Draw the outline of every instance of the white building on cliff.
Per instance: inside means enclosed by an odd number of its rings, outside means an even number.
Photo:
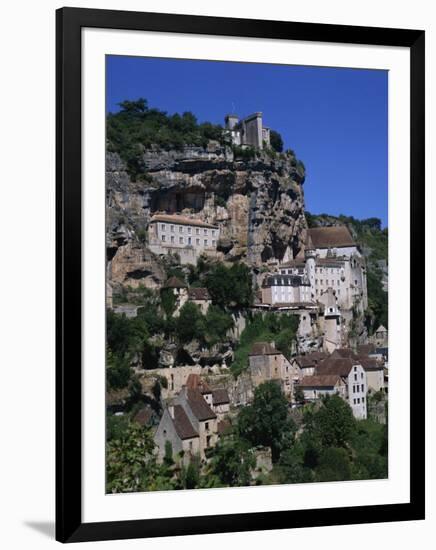
[[[183,216],[178,214],[155,214],[150,221],[148,229],[148,237],[149,247],[152,252],[156,254],[178,254],[182,264],[196,264],[198,259],[201,254],[214,255],[216,252],[220,231],[218,226],[204,222],[200,220]]]

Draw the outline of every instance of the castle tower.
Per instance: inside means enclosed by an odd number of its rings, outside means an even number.
[[[225,116],[225,125],[226,129],[231,130],[233,130],[238,123],[239,122],[239,118],[237,115],[231,114],[229,114]]]
[[[342,338],[341,315],[337,302],[337,299],[332,288],[328,288],[321,296],[320,301],[324,306],[324,332],[323,347],[324,351],[331,353],[336,349],[342,347]]]
[[[309,234],[306,242],[305,253],[306,272],[310,284],[311,290],[311,298],[315,299],[316,292],[315,285],[315,278],[316,256],[316,251],[311,239]]]

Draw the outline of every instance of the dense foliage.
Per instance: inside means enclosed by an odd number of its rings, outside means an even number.
[[[199,123],[194,115],[190,112],[170,115],[165,112],[155,108],[149,108],[147,100],[140,98],[135,101],[124,101],[119,104],[120,110],[115,113],[109,113],[107,117],[107,150],[118,153],[126,164],[128,173],[133,181],[140,180],[147,180],[147,173],[142,156],[145,149],[154,145],[163,149],[181,149],[184,145],[206,146],[209,140],[224,141],[224,135],[222,127],[208,122]]]
[[[282,449],[291,445],[294,439],[296,428],[295,424],[289,416],[288,411],[288,404],[278,384],[273,381],[269,381],[262,384],[256,388],[254,395],[254,399],[252,404],[243,408],[239,414],[238,419],[238,428],[241,438],[250,442],[254,447],[258,446],[271,447],[273,461],[277,461],[280,455]]]
[[[284,146],[282,137],[281,136],[278,132],[274,130],[270,130],[270,144],[272,149],[279,153],[283,152],[283,146]]]

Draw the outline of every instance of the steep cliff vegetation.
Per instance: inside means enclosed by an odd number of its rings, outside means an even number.
[[[386,290],[388,282],[388,228],[382,228],[381,220],[375,217],[361,220],[346,215],[334,216],[327,214],[312,214],[306,211],[305,216],[309,227],[313,227],[337,225],[346,225],[356,241],[360,244],[367,263],[367,281],[369,306],[366,315],[366,324],[370,334],[381,324],[388,328],[388,294]]]

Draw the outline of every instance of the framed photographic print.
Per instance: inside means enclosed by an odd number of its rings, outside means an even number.
[[[423,293],[424,237],[424,31],[64,8],[57,13],[57,537],[66,542],[424,519],[424,304]]]

